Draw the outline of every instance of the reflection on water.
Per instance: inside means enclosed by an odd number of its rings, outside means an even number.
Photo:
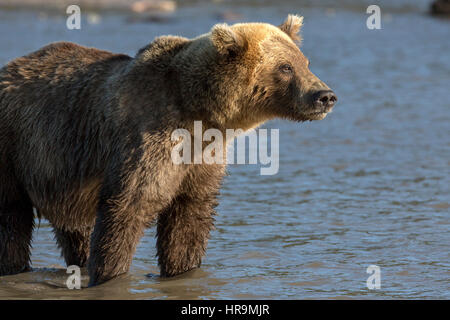
[[[293,5],[279,7],[233,8],[247,21],[265,21],[279,25],[288,12],[301,12],[305,17],[303,52],[311,59],[311,70],[334,89],[340,99],[336,109],[324,121],[300,124],[278,121],[267,123],[266,128],[280,128],[280,172],[274,176],[260,176],[258,166],[231,166],[222,192],[217,221],[202,268],[169,280],[159,278],[155,257],[154,228],[148,230],[137,251],[130,273],[98,287],[71,292],[64,287],[67,276],[49,226],[44,220],[35,232],[33,254],[34,272],[0,278],[0,298],[146,299],[263,298],[450,298],[450,266],[449,173],[450,157],[448,84],[450,79],[450,62],[449,21],[436,20],[417,12],[392,13],[382,21],[382,30],[372,31],[365,29],[365,11],[328,11],[321,9],[303,8]],[[203,33],[218,21],[216,7],[182,7],[170,23],[156,24],[129,23],[126,16],[105,14],[97,24],[83,23],[80,31],[66,31],[64,18],[24,12],[0,12],[0,64],[34,50],[51,41],[66,40],[110,50],[132,54],[159,34],[178,34],[190,37]],[[381,266],[381,290],[368,290],[366,268],[372,264]],[[88,282],[84,269],[83,287]]]

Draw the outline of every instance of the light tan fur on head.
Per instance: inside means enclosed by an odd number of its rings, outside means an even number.
[[[215,114],[209,118],[214,118],[216,122],[229,127],[237,127],[248,129],[258,125],[274,116],[263,112],[254,112],[253,108],[246,109],[242,103],[242,97],[252,95],[248,90],[252,91],[255,86],[264,82],[261,78],[263,73],[267,74],[267,77],[271,77],[270,73],[277,64],[287,58],[286,52],[295,52],[300,59],[304,58],[298,47],[298,42],[300,38],[298,34],[302,25],[303,17],[295,15],[289,15],[281,25],[277,26],[266,23],[238,23],[230,26],[224,23],[214,25],[210,32],[193,39],[192,44],[181,54],[187,57],[190,66],[192,66],[192,56],[200,56],[205,60],[205,55],[199,55],[199,51],[208,52],[208,56],[213,59],[213,65],[220,65],[220,73],[224,74],[230,69],[230,84],[224,85],[226,92],[223,97],[227,108],[208,108],[209,112]],[[275,88],[268,84],[265,86],[267,95],[270,95]],[[214,101],[218,101],[219,96],[215,94]],[[200,70],[191,73],[201,73]],[[307,59],[303,64],[307,66]],[[236,64],[232,61],[240,61]],[[199,62],[198,67],[203,63]],[[221,80],[228,80],[228,77]]]
[[[270,24],[264,23],[240,23],[230,26],[224,23],[215,25],[211,30],[210,36],[213,44],[219,52],[226,53],[230,50],[235,51],[241,48],[247,52],[246,56],[254,57],[257,53],[261,42],[268,38],[276,37],[277,36],[298,43],[302,42],[299,33],[303,23],[303,17],[301,16],[290,14],[280,26],[276,27]]]
[[[207,118],[214,127],[251,129],[274,117],[280,117],[298,121],[310,120],[310,115],[302,117],[301,112],[309,112],[312,91],[329,90],[308,68],[308,60],[303,54],[298,46],[300,38],[299,34],[304,18],[296,15],[288,15],[284,22],[278,26],[265,23],[240,23],[232,25],[222,24],[215,24],[209,32],[193,39],[189,43],[175,59],[177,65],[183,65],[182,70],[186,71],[186,77],[180,75],[186,94],[183,98],[189,115]],[[280,68],[288,65],[293,70],[292,77],[280,72]],[[192,74],[205,75],[202,88],[200,78],[191,79]],[[191,92],[196,92],[195,99],[191,97]],[[213,87],[205,86],[204,83],[211,83]],[[203,90],[207,87],[215,90]]]

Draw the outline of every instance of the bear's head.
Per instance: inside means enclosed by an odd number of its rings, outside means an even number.
[[[191,40],[178,37],[161,37],[158,41],[167,44],[171,42],[175,50],[168,66],[171,76],[171,85],[179,96],[177,101],[182,104],[186,116],[199,120],[207,121],[219,128],[242,129],[247,130],[273,118],[282,118],[296,121],[321,120],[331,111],[337,99],[332,90],[309,70],[309,61],[300,50],[297,44],[300,40],[299,32],[304,18],[294,15],[289,15],[282,25],[277,27],[266,23],[245,23],[232,25],[222,24],[215,25],[210,32]]]

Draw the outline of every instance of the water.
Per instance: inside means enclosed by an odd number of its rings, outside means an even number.
[[[393,8],[383,15],[382,30],[371,31],[365,27],[367,15],[361,5],[344,11],[309,7],[303,9],[295,4],[273,7],[268,4],[252,7],[186,6],[179,9],[170,22],[158,24],[130,23],[126,14],[101,15],[99,23],[91,24],[84,20],[80,31],[66,31],[64,17],[35,12],[0,11],[0,64],[31,51],[51,41],[66,40],[132,55],[159,34],[175,34],[191,37],[205,32],[215,23],[219,22],[218,14],[230,9],[242,15],[241,21],[263,21],[279,24],[289,12],[299,12],[305,16],[303,51],[311,60],[311,69],[334,90],[340,99],[336,108],[324,121],[299,124],[282,121],[267,122],[265,128],[280,128],[280,172],[274,176],[259,176],[259,166],[231,166],[222,191],[216,224],[202,268],[172,279],[159,279],[155,255],[154,227],[147,231],[138,248],[129,274],[98,287],[74,291],[67,290],[64,284],[67,276],[49,226],[44,219],[34,235],[32,262],[34,272],[0,278],[0,298],[159,299],[313,299],[450,298],[450,247],[449,190],[450,140],[449,135],[450,21],[430,18],[422,12],[423,2],[414,2],[415,7]],[[366,268],[373,264],[381,267],[381,290],[368,290]],[[87,276],[83,277],[83,287],[87,282]]]

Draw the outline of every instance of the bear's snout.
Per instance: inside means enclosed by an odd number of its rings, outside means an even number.
[[[331,110],[334,106],[337,100],[337,97],[332,90],[321,90],[319,91],[318,91],[312,95],[312,102],[313,106],[317,113],[318,112],[323,112],[327,113],[331,111]]]

